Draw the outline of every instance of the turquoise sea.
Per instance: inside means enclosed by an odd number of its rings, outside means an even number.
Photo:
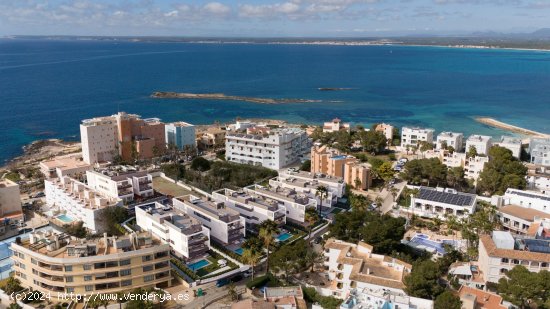
[[[337,117],[355,124],[369,125],[378,122],[388,122],[398,126],[413,125],[432,127],[438,131],[449,130],[498,136],[504,132],[476,123],[471,117],[482,115],[534,130],[550,132],[550,52],[441,48],[437,47],[232,44],[154,43],[101,41],[0,39],[0,121],[1,125],[0,162],[22,153],[20,147],[37,139],[50,138],[79,139],[79,121],[83,119],[125,111],[168,121],[182,120],[197,124],[231,121],[236,117],[257,117],[283,119],[300,123],[319,123]],[[193,100],[161,100],[148,97],[154,91],[213,92],[252,97],[312,99],[322,101],[317,103],[278,105],[264,105],[245,102]],[[319,87],[353,88],[346,91],[318,91]]]

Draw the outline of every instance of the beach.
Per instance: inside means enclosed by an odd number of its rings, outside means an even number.
[[[531,137],[549,138],[550,134],[547,134],[523,128],[502,122],[490,117],[476,117],[475,120],[480,123],[496,128],[504,130],[523,135]]]

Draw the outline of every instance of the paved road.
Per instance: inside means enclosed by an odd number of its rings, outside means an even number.
[[[381,207],[380,208],[381,213],[385,214],[391,211],[394,204],[394,198],[390,191],[385,188],[384,188],[380,194],[379,196],[381,196],[384,200]],[[393,185],[393,187],[397,188],[399,193],[406,186],[407,182],[405,181],[400,181],[400,182]]]

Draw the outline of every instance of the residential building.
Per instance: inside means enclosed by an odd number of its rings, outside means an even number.
[[[323,201],[323,206],[333,205],[337,203],[339,198],[343,197],[345,193],[345,187],[346,185],[343,178],[330,176],[318,173],[317,174],[303,171],[292,171],[288,170],[286,171],[281,171],[278,178],[274,179],[278,182],[276,186],[286,187],[301,192],[308,193],[309,197],[315,199],[319,205],[320,203],[320,197],[316,193],[318,186],[324,186],[328,191],[328,196]]]
[[[368,189],[372,184],[372,175],[370,169],[370,165],[358,162],[360,161],[352,156],[343,154],[337,150],[325,146],[316,146],[311,148],[311,174],[323,174],[332,177],[342,178],[346,184],[358,189]]]
[[[223,202],[227,208],[229,208],[239,212],[241,217],[245,219],[246,224],[254,226],[260,224],[264,221],[269,220],[276,222],[278,224],[282,224],[286,223],[286,207],[281,204],[277,200],[262,196],[247,193],[241,190],[239,191],[235,191],[227,188],[212,192],[212,198],[218,202]]]
[[[191,195],[184,195],[186,196],[177,197],[173,199],[174,208],[181,211],[198,220],[206,227],[210,230],[210,237],[222,244],[226,245],[240,242],[245,235],[245,218],[241,217],[239,212],[225,206],[224,202],[217,202]]]
[[[499,142],[495,144],[499,146],[510,150],[515,158],[520,159],[521,157],[522,146],[522,142],[521,139],[508,136],[502,136]]]
[[[85,162],[81,156],[70,155],[68,156],[56,157],[50,160],[46,160],[39,163],[39,166],[42,173],[46,178],[62,178],[65,176],[73,177],[74,178],[84,174],[88,170],[92,169],[92,165]]]
[[[105,117],[100,117],[82,120],[80,127],[83,161],[88,164],[94,164],[100,162],[112,161],[119,152],[118,145],[118,128],[116,118],[112,116]]]
[[[452,152],[452,153],[446,150],[440,150],[436,153],[439,159],[442,163],[443,164],[450,168],[459,167],[465,167],[467,159],[467,157],[465,153],[456,152]]]
[[[75,238],[65,234],[52,231],[32,233],[27,241],[11,243],[14,276],[20,281],[22,286],[34,291],[39,291],[46,295],[51,295],[52,299],[57,299],[61,293],[71,293],[84,296],[90,296],[95,294],[125,292],[138,288],[165,288],[169,286],[172,279],[170,271],[170,248],[168,244],[161,244],[147,235],[134,233],[128,236],[116,237],[106,237],[89,240]]]
[[[374,254],[372,246],[362,242],[355,244],[344,242],[339,240],[329,239],[324,246],[325,266],[327,276],[330,283],[326,286],[316,287],[322,295],[336,297],[345,300],[340,308],[388,308],[429,309],[433,308],[433,302],[429,300],[407,296],[403,279],[411,272],[412,266],[400,260],[382,255]]]
[[[550,196],[550,169],[543,167],[539,168],[530,168],[526,177],[527,183],[527,187],[529,190],[533,190]]]
[[[107,207],[118,206],[122,204],[122,200],[118,198],[109,197],[85,184],[67,176],[62,178],[49,179],[45,180],[45,187],[46,203],[55,214],[54,221],[59,225],[72,224],[78,221],[82,221],[85,227],[95,233],[102,231],[105,228],[100,216],[102,210]]]
[[[470,287],[466,286],[461,286],[458,292],[460,299],[462,302],[462,309],[505,309],[516,308],[510,302],[503,301],[502,297],[496,294]]]
[[[190,149],[196,149],[196,139],[195,126],[191,124],[184,122],[173,122],[165,125],[165,139],[168,146],[172,145],[176,146],[179,150]]]
[[[410,147],[419,146],[419,142],[427,142],[431,144],[433,143],[433,138],[434,130],[430,129],[415,127],[403,127],[401,137],[401,148],[404,149],[408,146]]]
[[[420,216],[432,218],[438,218],[445,220],[448,215],[453,215],[459,218],[463,218],[467,217],[475,211],[477,199],[477,195],[459,192],[453,189],[434,188],[424,187],[420,187],[419,192],[416,196],[411,196],[411,203],[408,211]]]
[[[305,213],[307,208],[313,208],[317,209],[317,204],[315,200],[310,198],[307,194],[301,193],[291,189],[278,187],[272,188],[264,187],[256,184],[243,188],[244,192],[250,195],[258,196],[263,198],[277,201],[280,206],[286,210],[286,218],[299,223],[305,223]]]
[[[550,220],[550,212],[544,212],[531,208],[516,205],[512,204],[502,206],[497,209],[497,216],[503,226],[504,230],[510,231],[517,234],[526,234],[530,232],[530,227],[539,222],[546,219]]]
[[[514,238],[510,232],[504,231],[493,231],[491,235],[480,235],[478,265],[480,270],[483,274],[486,282],[498,283],[499,279],[505,277],[506,273],[516,266],[521,265],[525,267],[532,272],[538,272],[542,270],[550,270],[549,266],[550,262],[550,236],[539,233],[536,237],[530,237]]]
[[[24,219],[24,214],[23,216],[21,201],[19,185],[16,183],[8,179],[0,179],[0,233],[4,233],[6,230],[8,224],[19,225]]]
[[[330,122],[325,122],[323,126],[323,132],[336,132],[343,131],[350,132],[350,124],[348,123],[343,123],[339,118],[335,118]]]
[[[529,146],[530,162],[534,164],[550,167],[550,138],[531,138],[530,141]]]
[[[214,127],[210,127],[204,130],[198,130],[196,133],[197,147],[202,150],[216,148],[221,148],[225,145],[225,141],[226,131],[220,128]]]
[[[465,178],[472,179],[476,181],[479,177],[484,168],[485,164],[489,162],[489,157],[477,156],[473,157],[470,157],[465,160],[464,165],[464,174]]]
[[[152,197],[154,195],[154,191],[152,187],[152,176],[145,171],[118,172],[118,171],[111,169],[104,169],[100,171],[87,171],[86,175],[88,186],[110,198],[120,199],[126,204],[134,201],[135,197],[144,198]]]
[[[264,291],[264,299],[256,300],[249,299],[234,303],[231,305],[231,309],[307,309],[307,305],[304,299],[303,292],[300,286],[293,287],[266,287]]]
[[[452,278],[458,280],[459,285],[470,287],[477,289],[485,289],[486,285],[483,275],[479,269],[477,262],[456,262],[450,265],[448,273]]]
[[[467,151],[468,153],[471,148],[472,147],[476,149],[478,155],[483,155],[487,156],[492,145],[491,137],[489,136],[477,135],[472,135],[470,136],[469,136],[466,142],[466,153]]]
[[[167,206],[156,202],[145,205],[139,206],[135,208],[136,216],[136,224],[144,231],[150,232],[153,236],[170,245],[171,249],[175,255],[186,260],[192,260],[205,255],[210,246],[210,231],[207,227],[202,225],[200,221],[180,211],[174,210],[171,206]]]
[[[502,205],[507,205],[511,204],[521,206],[521,207],[534,209],[546,213],[550,213],[550,197],[547,195],[535,192],[509,188],[506,191],[503,197]]]
[[[377,124],[375,128],[375,131],[383,133],[387,140],[388,140],[388,144],[391,144],[391,142],[393,139],[393,135],[394,127],[391,125],[384,123],[379,123],[381,124]]]
[[[303,130],[296,128],[284,128],[282,129],[271,130],[269,134],[253,135],[238,133],[230,133],[226,134],[226,160],[231,162],[257,165],[276,170],[283,168],[291,164],[295,163],[308,154],[311,147],[311,140]]]
[[[248,129],[249,128],[256,127],[257,124],[255,122],[247,121],[236,121],[236,123],[231,126],[232,129],[238,131],[243,131]]]
[[[453,147],[456,153],[457,152],[462,152],[464,148],[463,147],[463,137],[464,139],[463,133],[447,132],[441,132],[437,137],[436,145],[436,149],[443,149],[444,144],[448,147]]]
[[[114,116],[117,122],[119,155],[120,154],[122,159],[129,162],[134,159],[136,152],[139,159],[149,159],[161,153],[166,148],[165,131],[165,124],[161,122],[158,118],[141,119],[139,115],[120,112]]]

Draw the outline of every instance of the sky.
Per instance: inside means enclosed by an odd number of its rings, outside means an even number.
[[[465,34],[478,31],[527,32],[550,26],[550,0],[233,0],[95,0],[0,0],[0,35],[88,35],[111,36],[184,36],[251,37],[349,37],[424,34]]]

